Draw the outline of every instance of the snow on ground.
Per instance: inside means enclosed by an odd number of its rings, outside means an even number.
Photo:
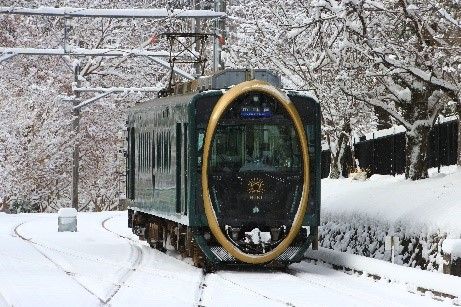
[[[37,250],[28,243],[14,236],[14,227],[22,222],[37,219],[43,219],[43,216],[30,214],[26,215],[8,215],[2,214],[0,217],[0,240],[1,244],[0,257],[0,298],[0,302],[6,302],[6,306],[54,306],[65,305],[66,302],[79,302],[82,306],[86,305],[89,306],[98,304],[98,300],[82,288],[63,271],[50,262]]]
[[[430,178],[417,181],[404,180],[404,175],[391,176],[387,175],[374,175],[365,181],[356,181],[348,178],[335,180],[327,179],[322,179],[322,215],[332,214],[337,215],[366,215],[372,219],[393,225],[405,225],[407,230],[417,232],[426,231],[433,234],[439,230],[448,233],[448,237],[460,238],[461,234],[461,169],[456,166],[449,166],[441,168],[441,173],[437,173],[437,169],[430,169]]]
[[[358,306],[419,305],[426,306],[446,304],[421,295],[409,293],[401,284],[375,281],[371,278],[345,274],[329,267],[308,262],[292,265],[288,272],[266,271],[220,271],[206,275],[191,265],[189,259],[181,260],[172,250],[165,254],[152,249],[134,237],[126,225],[126,212],[78,213],[78,232],[57,232],[57,214],[26,214],[12,215],[0,214],[0,306],[199,306],[234,306],[238,305],[259,306]]]

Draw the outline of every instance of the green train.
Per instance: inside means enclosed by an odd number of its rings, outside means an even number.
[[[129,200],[128,223],[133,232],[152,247],[163,251],[174,248],[186,257],[191,257],[196,266],[212,270],[225,266],[243,266],[284,267],[301,260],[307,248],[318,248],[318,228],[320,220],[320,160],[321,154],[320,137],[320,106],[314,98],[301,91],[280,89],[280,77],[267,70],[233,69],[176,86],[173,93],[136,106],[130,110],[127,123],[127,169],[126,192]]]

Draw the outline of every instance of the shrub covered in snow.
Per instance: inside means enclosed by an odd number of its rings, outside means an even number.
[[[373,175],[369,180],[363,181],[348,179],[333,180],[329,179],[322,179],[322,225],[319,232],[321,246],[344,252],[390,261],[392,254],[384,249],[385,236],[396,236],[400,239],[395,251],[395,263],[411,267],[418,267],[425,270],[442,271],[443,254],[452,250],[446,242],[444,251],[441,246],[446,238],[461,239],[461,188],[461,169],[455,166],[441,168],[441,174],[435,169],[429,170],[430,178],[416,182],[405,180],[403,175],[394,176]]]
[[[359,214],[344,215],[336,214],[325,214],[322,219],[322,225],[319,232],[321,246],[339,251],[351,253],[383,260],[391,261],[391,253],[385,250],[384,242],[386,236],[391,235],[399,237],[399,244],[396,248],[394,262],[401,265],[412,267],[418,267],[425,270],[436,271],[441,270],[442,258],[442,242],[447,237],[446,233],[439,230],[429,232],[425,230],[418,232],[409,229],[403,224],[394,225]]]

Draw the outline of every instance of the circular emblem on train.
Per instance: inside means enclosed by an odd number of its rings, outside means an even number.
[[[251,194],[256,195],[260,195],[265,191],[264,184],[263,180],[259,178],[254,178],[248,181],[248,193]]]

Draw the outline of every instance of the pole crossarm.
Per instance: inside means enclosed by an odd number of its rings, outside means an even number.
[[[17,55],[16,53],[2,53],[4,54],[0,54],[0,63],[2,63],[2,62],[7,60]]]
[[[98,100],[103,98],[111,94],[118,93],[125,93],[148,92],[157,92],[161,90],[161,88],[153,87],[118,87],[104,88],[100,87],[92,88],[83,88],[73,87],[73,91],[77,93],[81,93],[86,92],[86,93],[93,92],[98,92],[101,93],[93,97],[83,101],[73,106],[73,110],[79,110],[86,106],[95,102]],[[76,101],[75,99],[67,99],[65,100]]]
[[[205,19],[223,18],[227,15],[222,12],[217,12],[209,10],[181,10],[177,9],[173,10],[161,9],[94,9],[84,8],[62,7],[60,8],[50,7],[28,8],[20,7],[0,7],[0,14],[11,14],[30,15],[51,16],[74,17],[91,17],[114,18],[147,18],[152,19],[173,18],[188,19],[186,18]]]
[[[110,57],[129,56],[138,56],[161,57],[169,57],[169,52],[165,51],[154,51],[142,49],[92,49],[78,48],[70,46],[65,48],[8,48],[0,47],[0,54],[4,54],[0,58],[1,59],[7,55],[11,57],[15,55],[47,55],[54,56],[52,55],[61,56],[65,55],[78,56],[106,56]]]
[[[73,105],[73,110],[79,110],[85,106],[90,104],[94,102],[111,94],[113,93],[111,91],[107,91],[89,99],[85,100],[74,106]]]
[[[95,92],[100,92],[121,93],[127,93],[148,92],[157,92],[162,89],[161,88],[153,87],[113,87],[109,88],[99,87],[84,87],[80,88],[76,87],[73,87],[73,91],[76,92],[86,93]]]

